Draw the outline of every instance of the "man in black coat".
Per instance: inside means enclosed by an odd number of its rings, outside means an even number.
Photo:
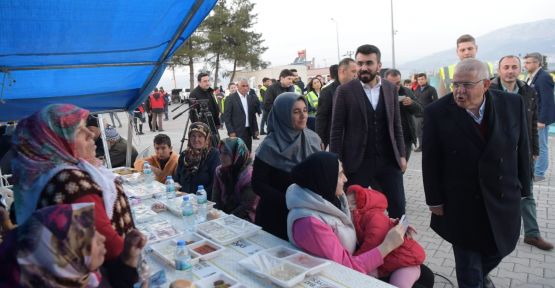
[[[338,87],[343,84],[357,78],[357,69],[355,61],[350,58],[345,58],[339,62],[336,72],[334,74],[330,66],[330,73],[334,81],[330,84],[325,86],[321,92],[318,101],[318,108],[316,116],[316,132],[322,140],[325,149],[329,146],[334,98]]]
[[[250,91],[249,84],[246,79],[240,79],[238,83],[238,91],[226,97],[224,106],[225,108],[223,116],[226,128],[230,137],[239,137],[244,141],[250,151],[252,151],[252,139],[257,138],[259,133],[256,115],[257,111],[259,111],[259,103],[256,94],[249,93]]]
[[[405,147],[405,152],[407,161],[408,163],[411,153],[413,144],[416,144],[416,136],[414,119],[413,115],[422,112],[422,107],[413,94],[411,89],[401,86],[401,73],[396,69],[388,69],[385,74],[385,79],[396,85],[400,102],[399,106],[404,139]]]
[[[443,97],[426,108],[424,114],[423,149],[422,167],[426,202],[432,212],[431,226],[434,231],[453,245],[457,277],[459,287],[481,287],[491,285],[488,273],[496,267],[504,257],[514,250],[520,234],[520,198],[530,195],[531,177],[525,106],[520,96],[489,89],[490,83],[486,66],[476,59],[465,59],[456,66],[453,79],[454,92]]]
[[[490,88],[520,95],[523,98],[526,110],[527,120],[528,135],[530,146],[531,171],[533,171],[533,162],[539,155],[538,127],[537,124],[538,120],[537,98],[536,91],[525,83],[517,78],[521,70],[520,60],[517,56],[511,55],[502,57],[499,62],[498,72],[499,76],[493,79]],[[543,250],[549,250],[553,249],[553,245],[542,238],[536,218],[536,203],[531,188],[531,194],[521,200],[521,208],[524,230],[524,242]]]
[[[338,154],[342,162],[348,181],[347,185],[359,184],[364,187],[370,186],[384,193],[388,201],[388,210],[390,218],[400,218],[405,212],[405,199],[402,174],[406,168],[405,150],[397,90],[395,85],[386,80],[382,80],[378,75],[381,67],[380,59],[381,55],[380,51],[375,45],[362,45],[357,50],[355,56],[358,72],[358,79],[349,82],[339,87],[334,101],[330,142],[330,152]]]
[[[214,123],[217,129],[220,129],[221,125],[220,120],[220,110],[216,101],[213,95],[213,90],[210,86],[209,75],[203,72],[197,76],[198,86],[189,94],[189,99],[200,100],[208,100],[208,110],[211,112]],[[190,118],[192,123],[205,120],[197,118],[198,114],[193,111],[194,110],[198,112],[200,111],[201,107],[195,107],[189,112]],[[209,125],[211,124],[207,123]]]
[[[275,98],[282,93],[287,92],[294,92],[293,81],[295,77],[293,73],[289,69],[285,69],[280,72],[279,79],[280,80],[270,86],[265,93],[264,98],[264,102],[263,109],[268,113],[271,111]]]
[[[436,89],[429,85],[426,73],[421,73],[416,75],[418,86],[414,92],[414,94],[418,101],[423,107],[423,109],[438,99],[438,95]],[[418,139],[418,146],[415,150],[415,152],[422,152],[422,134],[423,114],[420,112],[415,114],[415,127],[416,135]]]

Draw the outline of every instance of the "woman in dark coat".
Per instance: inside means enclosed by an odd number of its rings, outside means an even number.
[[[306,127],[308,115],[307,103],[304,97],[291,92],[281,93],[276,99],[268,119],[268,135],[258,148],[253,166],[252,186],[254,191],[260,198],[256,211],[255,223],[260,226],[266,231],[287,241],[287,217],[288,211],[285,201],[285,193],[292,181],[290,174],[291,169],[311,154],[322,149],[321,141],[318,135]]]
[[[174,180],[182,186],[181,191],[188,193],[196,193],[198,186],[202,184],[207,192],[207,199],[211,199],[212,193],[212,188],[215,170],[220,164],[219,154],[217,150],[211,146],[210,130],[209,126],[201,122],[195,122],[190,126],[188,136],[188,146],[184,152],[182,152],[179,158],[175,174]]]

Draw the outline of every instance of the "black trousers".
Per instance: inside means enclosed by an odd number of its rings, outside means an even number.
[[[249,150],[249,152],[252,152],[252,142],[253,136],[250,128],[248,126],[241,135],[236,135],[244,141],[246,145]]]
[[[358,184],[364,187],[370,187],[383,193],[386,197],[388,201],[388,213],[390,218],[399,218],[405,214],[405,196],[403,184],[403,175],[396,161],[393,156],[384,158],[384,157],[374,156],[376,157],[365,157],[362,163],[356,172],[347,174],[348,179],[347,186]]]
[[[453,249],[456,269],[457,281],[460,288],[464,288],[483,287],[486,278],[491,271],[499,265],[503,258],[499,253],[491,255],[486,255],[476,251],[470,250],[457,246],[453,245]]]
[[[408,162],[412,151],[412,143],[408,142],[405,142],[406,161]]]

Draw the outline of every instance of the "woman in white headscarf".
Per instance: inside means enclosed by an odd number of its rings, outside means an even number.
[[[260,198],[256,212],[255,223],[260,226],[266,231],[287,241],[287,217],[288,211],[285,200],[285,193],[292,181],[290,174],[292,168],[314,152],[321,151],[322,147],[321,140],[317,134],[307,128],[308,110],[305,98],[292,92],[287,92],[279,95],[274,102],[268,121],[268,135],[258,148],[253,166],[252,186],[254,191]]]

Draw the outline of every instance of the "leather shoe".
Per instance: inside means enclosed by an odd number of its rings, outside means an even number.
[[[494,286],[493,282],[489,276],[486,276],[484,279],[483,287],[486,288],[495,288],[495,284]]]
[[[542,250],[552,250],[554,247],[552,243],[546,241],[541,237],[525,237],[524,239],[524,243],[534,246]]]

